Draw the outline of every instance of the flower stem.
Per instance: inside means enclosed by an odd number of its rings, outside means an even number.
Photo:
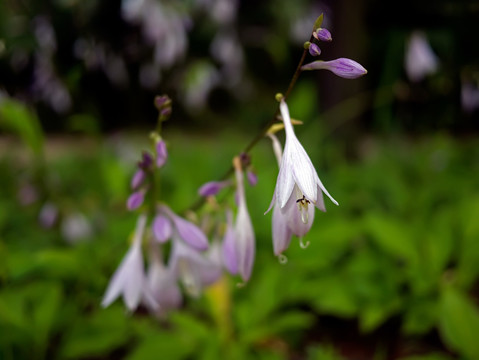
[[[243,148],[242,153],[248,154],[256,145],[260,140],[264,138],[267,132],[277,119],[280,113],[278,106],[273,117],[265,124],[260,132]],[[289,96],[293,89],[302,71],[301,68],[303,64],[307,54],[308,50],[304,49],[295,71],[290,81],[287,89],[283,96],[285,100]],[[198,199],[185,211],[194,211],[200,208],[204,203],[204,197]],[[224,174],[219,180],[224,180],[230,177],[234,171],[234,167],[232,165]],[[309,41],[312,41],[313,37],[312,35]]]

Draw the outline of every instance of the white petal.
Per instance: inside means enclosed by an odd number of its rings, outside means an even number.
[[[133,245],[133,250],[130,256],[128,267],[128,272],[125,280],[124,289],[124,298],[126,305],[130,311],[135,310],[139,303],[142,295],[144,283],[144,274],[143,259],[140,246]]]
[[[287,140],[286,144],[276,184],[275,193],[277,202],[282,209],[285,206],[288,200],[292,193],[295,182],[293,176],[293,168],[294,164],[291,162],[290,147]]]

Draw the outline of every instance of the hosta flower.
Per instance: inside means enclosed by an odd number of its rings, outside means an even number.
[[[223,264],[225,267],[231,274],[236,275],[238,272],[238,260],[236,247],[235,236],[235,231],[233,226],[232,213],[228,211],[227,216],[227,221],[225,233],[223,239],[222,248],[222,252]]]
[[[158,315],[162,315],[167,311],[171,309],[178,308],[182,302],[182,295],[178,284],[176,275],[172,269],[164,265],[158,248],[152,246],[150,250],[149,263],[148,271],[146,277],[146,285],[151,295],[158,305],[153,307],[150,304],[145,298],[144,302],[147,307]]]
[[[361,65],[355,61],[347,58],[339,58],[334,60],[328,61],[323,61],[319,60],[302,66],[300,70],[328,70],[332,72],[336,75],[348,79],[354,79],[362,76],[367,74],[367,70]]]
[[[286,141],[283,153],[281,157],[281,163],[274,193],[268,212],[274,205],[273,220],[273,238],[275,255],[278,255],[288,247],[291,237],[291,233],[301,238],[310,230],[314,217],[314,207],[326,212],[323,196],[324,192],[334,204],[338,205],[337,201],[331,196],[322,183],[308,155],[295,135],[287,105],[284,100],[281,100],[280,107],[286,133]],[[278,155],[279,144],[273,141],[275,151]]]
[[[238,272],[244,281],[248,281],[251,275],[255,256],[255,237],[251,220],[248,212],[244,188],[243,172],[241,166],[241,162],[239,158],[235,158],[235,172],[237,185],[238,205],[238,210],[234,230],[236,252],[238,268]]]
[[[142,297],[152,307],[156,307],[156,303],[145,286],[145,278],[143,256],[141,250],[141,245],[144,231],[146,224],[146,215],[141,215],[138,219],[132,243],[130,248],[112,277],[106,291],[101,304],[104,308],[108,306],[122,293],[125,304],[130,311],[134,311],[139,304]]]
[[[219,246],[213,245],[207,253],[202,253],[187,245],[176,236],[174,235],[170,261],[168,266],[174,274],[183,284],[189,294],[196,297],[199,296],[203,288],[216,282],[222,273],[221,255]]]
[[[412,81],[417,82],[423,80],[427,75],[435,73],[437,71],[439,64],[438,58],[433,51],[424,33],[416,31],[417,32],[413,32],[408,42],[405,57],[405,67],[408,78]]]

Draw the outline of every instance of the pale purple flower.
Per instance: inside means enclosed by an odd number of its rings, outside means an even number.
[[[101,304],[104,308],[108,306],[119,296],[122,295],[126,306],[130,311],[134,311],[139,304],[143,297],[152,307],[156,303],[145,286],[145,278],[143,258],[141,250],[141,245],[147,218],[144,214],[138,218],[131,246],[127,253],[112,277],[106,291]]]
[[[168,154],[165,142],[161,139],[156,145],[156,166],[159,168],[163,166],[167,160]]]
[[[427,76],[436,72],[439,64],[437,57],[434,53],[424,33],[415,30],[412,34],[407,44],[405,56],[405,69],[408,77],[411,81],[416,82],[420,81]]]
[[[308,50],[309,50],[310,55],[315,56],[319,56],[321,54],[321,50],[317,44],[311,43]]]
[[[235,276],[238,272],[238,259],[236,246],[235,235],[235,231],[233,225],[233,221],[231,212],[227,212],[227,219],[226,230],[223,239],[222,248],[222,252],[223,264],[228,271]]]
[[[131,194],[127,200],[127,209],[131,211],[137,209],[143,204],[144,200],[144,191],[140,190]]]
[[[225,187],[230,185],[232,183],[228,180],[224,180],[226,181],[211,181],[204,184],[199,188],[198,193],[199,195],[204,197],[216,195],[219,191]]]
[[[159,316],[164,315],[166,311],[180,307],[182,302],[182,294],[177,282],[177,276],[171,268],[164,265],[158,248],[155,246],[150,248],[149,265],[146,277],[146,286],[148,287],[148,291],[158,306],[151,306],[151,302],[144,298],[145,305]]]
[[[334,204],[338,205],[337,201],[331,196],[322,183],[309,157],[297,138],[292,125],[287,104],[281,99],[280,108],[286,132],[286,142],[274,193],[268,212],[274,206],[280,209],[273,214],[273,241],[276,255],[288,246],[290,240],[287,229],[300,238],[308,232],[314,219],[314,206],[323,211],[326,211],[323,196],[324,192]],[[279,145],[273,141],[274,146],[277,150]],[[285,228],[284,222],[286,222],[288,228]]]
[[[313,31],[313,36],[317,39],[321,41],[332,41],[332,37],[331,34],[328,29],[322,28],[318,28],[314,33]]]
[[[152,226],[152,230],[154,237],[158,242],[163,243],[164,243],[171,238],[173,231],[172,225],[170,221],[167,217],[160,214],[159,214],[154,218]]]
[[[243,175],[240,164],[236,164],[235,171],[237,185],[238,203],[238,210],[234,229],[234,233],[236,245],[236,250],[238,265],[238,271],[243,280],[244,281],[248,281],[251,275],[255,256],[255,237],[251,220],[247,208],[244,186]],[[238,163],[240,163],[239,159],[236,157]]]
[[[208,249],[209,245],[207,237],[199,227],[191,222],[186,220],[181,217],[177,215],[170,209],[165,205],[160,206],[160,212],[168,216],[173,223],[175,231],[174,230],[173,235],[177,234],[184,242],[193,248],[197,250],[203,251]]]
[[[336,75],[348,79],[354,79],[362,76],[367,74],[367,70],[361,65],[355,61],[347,58],[339,58],[334,60],[328,61],[321,61],[319,60],[302,66],[300,70],[328,70],[332,72]]]
[[[140,169],[137,170],[133,176],[130,184],[132,189],[135,190],[141,186],[145,179],[146,175],[144,170],[140,168]]]
[[[222,273],[222,267],[220,255],[220,248],[216,245],[212,246],[209,252],[204,254],[187,245],[178,238],[174,236],[172,250],[170,258],[169,267],[175,275],[184,285],[189,294],[196,297],[199,296],[203,288],[216,282]]]

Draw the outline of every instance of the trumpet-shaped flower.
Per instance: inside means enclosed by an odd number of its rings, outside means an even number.
[[[137,307],[143,297],[151,307],[156,307],[157,305],[151,294],[145,287],[145,278],[143,258],[141,250],[141,245],[144,231],[146,224],[146,215],[141,215],[138,219],[131,247],[130,248],[116,271],[112,277],[106,291],[101,304],[105,307],[109,306],[116,298],[122,294],[125,304],[130,311],[134,311]]]
[[[238,210],[236,220],[234,227],[234,234],[236,246],[236,251],[238,272],[244,281],[248,281],[251,275],[255,256],[255,237],[251,220],[248,212],[244,188],[243,172],[241,168],[241,164],[239,158],[235,158],[235,171],[237,185],[238,203]]]
[[[314,217],[314,206],[322,211],[326,211],[323,197],[323,193],[327,195],[334,204],[338,205],[337,201],[331,196],[322,183],[310,159],[294,132],[286,102],[281,99],[280,108],[286,132],[286,143],[282,155],[278,140],[272,137],[276,156],[281,159],[279,172],[273,197],[268,212],[275,206],[273,214],[273,235],[274,251],[277,256],[288,247],[291,239],[291,233],[301,238],[310,230]]]
[[[204,254],[187,245],[174,235],[170,261],[168,266],[175,275],[184,285],[189,294],[196,297],[199,296],[204,286],[210,285],[220,278],[222,272],[221,255],[219,246],[212,246],[208,252]]]

